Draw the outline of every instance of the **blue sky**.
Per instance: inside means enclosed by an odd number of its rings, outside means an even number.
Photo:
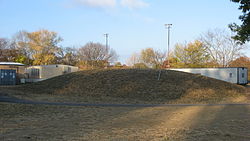
[[[74,46],[78,47],[83,45],[90,41],[96,42],[105,43],[104,33],[109,33],[110,37],[110,45],[119,55],[119,61],[125,63],[127,59],[133,52],[138,52],[142,49],[149,47],[162,51],[167,49],[167,31],[164,26],[165,23],[172,23],[173,27],[171,30],[171,49],[177,43],[181,43],[191,41],[199,37],[200,34],[215,28],[227,29],[229,24],[233,22],[240,23],[238,16],[242,14],[238,9],[238,4],[230,2],[230,0],[0,0],[0,11],[1,15],[0,30],[0,37],[11,38],[17,31],[24,30],[31,32],[41,29],[46,29],[57,32],[64,40],[62,43],[63,46]],[[246,55],[250,56],[249,50],[245,50]]]

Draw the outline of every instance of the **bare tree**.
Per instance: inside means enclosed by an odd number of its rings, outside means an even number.
[[[4,38],[0,38],[0,50],[6,49],[8,45],[8,40]]]
[[[9,39],[1,38],[0,39],[0,61],[5,61],[10,62],[8,61],[15,62],[19,62],[20,52],[15,48],[13,44]]]
[[[20,31],[18,32],[12,37],[12,41],[15,45],[15,47],[18,51],[19,50],[25,55],[30,58],[32,57],[30,47],[29,49],[29,45],[28,42],[29,44],[28,32],[24,31]]]
[[[232,36],[227,32],[224,30],[216,29],[214,30],[206,32],[208,33],[202,34],[200,39],[205,47],[206,47],[207,52],[209,53],[212,59],[212,61],[217,62],[220,66],[224,67],[228,67],[230,62],[234,60],[241,55],[241,50],[246,46],[238,44],[233,38],[232,40]]]
[[[57,63],[61,64],[70,65],[74,65],[72,66],[76,65],[79,60],[78,54],[78,50],[76,48],[72,47],[68,47],[64,48],[60,48],[57,56]]]
[[[84,46],[79,49],[79,58],[81,61],[90,62],[91,62],[91,66],[94,67],[96,63],[96,65],[100,66],[100,63],[108,63],[116,61],[118,56],[114,50],[99,43],[88,42],[85,46]]]
[[[127,61],[127,63],[129,66],[133,66],[138,63],[140,63],[140,57],[138,53],[133,53]]]
[[[155,62],[160,66],[158,66],[159,68],[162,64],[163,66],[163,63],[166,59],[166,52],[162,52],[158,50],[156,51],[155,52]]]
[[[30,49],[29,43],[30,39],[28,37],[28,32],[24,31],[20,31],[18,32],[12,37],[11,41],[13,48],[15,48],[24,59],[22,63],[26,64],[27,65],[32,65],[33,60],[32,59],[32,54],[33,56],[32,52],[33,54],[31,47]]]
[[[6,58],[6,50],[8,47],[8,40],[4,38],[0,38],[0,61],[7,61]]]
[[[90,42],[86,44],[86,45],[79,49],[79,53],[81,61],[82,60],[90,60],[94,61],[103,60],[107,61],[112,62],[116,61],[117,57],[118,57],[115,51],[112,49],[108,47],[107,48],[103,45],[99,43],[96,43]]]

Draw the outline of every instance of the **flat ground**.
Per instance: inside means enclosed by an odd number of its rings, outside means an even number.
[[[146,140],[150,141],[153,140],[160,141],[171,140],[182,141],[205,140],[209,141],[214,140],[250,141],[250,106],[202,106],[180,107],[169,107],[133,108],[125,107],[121,108],[109,107],[80,107],[58,106],[34,105],[12,104],[0,103],[0,120],[1,124],[0,129],[0,140],[18,140],[22,141],[31,140],[49,140],[53,141],[70,140],[105,140],[109,141],[116,140]]]

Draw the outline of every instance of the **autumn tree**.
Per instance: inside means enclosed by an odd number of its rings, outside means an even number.
[[[59,51],[59,47],[60,48],[58,44],[63,40],[61,37],[60,38],[56,32],[54,32],[46,30],[39,30],[39,31],[28,33],[27,34],[28,40],[29,38],[28,45],[30,50],[32,54],[33,61],[33,65],[43,65],[54,64],[56,61],[56,57]]]
[[[115,62],[114,67],[121,67],[124,66],[120,63],[122,62]]]
[[[240,25],[235,24],[237,23],[230,24],[229,26],[231,30],[237,33],[238,34],[233,37],[236,41],[237,40],[242,44],[243,44],[248,41],[250,41],[250,10],[249,12],[250,8],[250,1],[248,0],[230,0],[233,2],[238,3],[240,4],[239,9],[240,10],[242,11],[243,15],[242,14],[239,18],[242,22],[242,24]]]
[[[250,69],[250,58],[245,56],[242,56],[230,62],[229,65],[231,67],[246,67]]]
[[[93,68],[99,67],[97,68],[102,68],[108,66],[108,63],[116,61],[118,56],[114,50],[109,47],[107,47],[99,43],[88,42],[85,46],[84,46],[79,49],[79,58],[81,62],[82,66],[83,65],[89,66]]]
[[[124,64],[123,64],[120,62],[115,62],[112,66],[111,68],[116,69],[121,69],[130,68],[128,67]]]
[[[58,64],[75,65],[77,64],[79,60],[78,53],[78,49],[73,48],[69,47],[64,48],[59,45],[59,44],[62,40],[62,38],[55,32],[50,31],[46,30],[38,30],[40,31],[32,32],[20,31],[15,34],[11,39],[5,39],[1,38],[0,41],[0,61],[8,61],[19,62],[28,65],[39,65]]]
[[[145,69],[150,68],[144,63],[137,63],[133,65],[133,68],[141,69]]]
[[[186,44],[177,44],[175,47],[174,51],[171,56],[172,56],[170,60],[172,68],[173,67],[205,67],[207,66],[207,62],[209,62],[210,57],[206,50],[206,49],[202,42],[201,42],[197,40],[196,41]]]
[[[202,34],[200,39],[202,43],[211,57],[212,61],[217,63],[222,67],[228,67],[230,62],[234,60],[241,55],[242,48],[243,50],[245,46],[237,43],[234,39],[232,39],[230,34],[224,30],[216,29],[215,30],[206,32],[207,33]]]
[[[165,57],[165,53],[159,51],[155,51],[155,50],[151,48],[146,48],[148,49],[143,49],[140,54],[140,63],[144,63],[145,64],[149,67],[154,68],[161,68],[162,65],[164,61]]]

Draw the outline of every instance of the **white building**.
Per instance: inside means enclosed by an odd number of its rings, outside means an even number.
[[[225,81],[237,84],[245,85],[248,84],[248,69],[243,67],[237,67],[233,68],[183,68],[169,69],[171,70],[180,71],[189,73],[198,74],[209,77]]]
[[[78,71],[78,67],[71,66],[67,65],[43,65],[39,66],[31,66],[26,68],[25,71],[26,74],[28,78],[27,77],[26,82],[36,82],[44,80],[57,76],[69,73]]]

